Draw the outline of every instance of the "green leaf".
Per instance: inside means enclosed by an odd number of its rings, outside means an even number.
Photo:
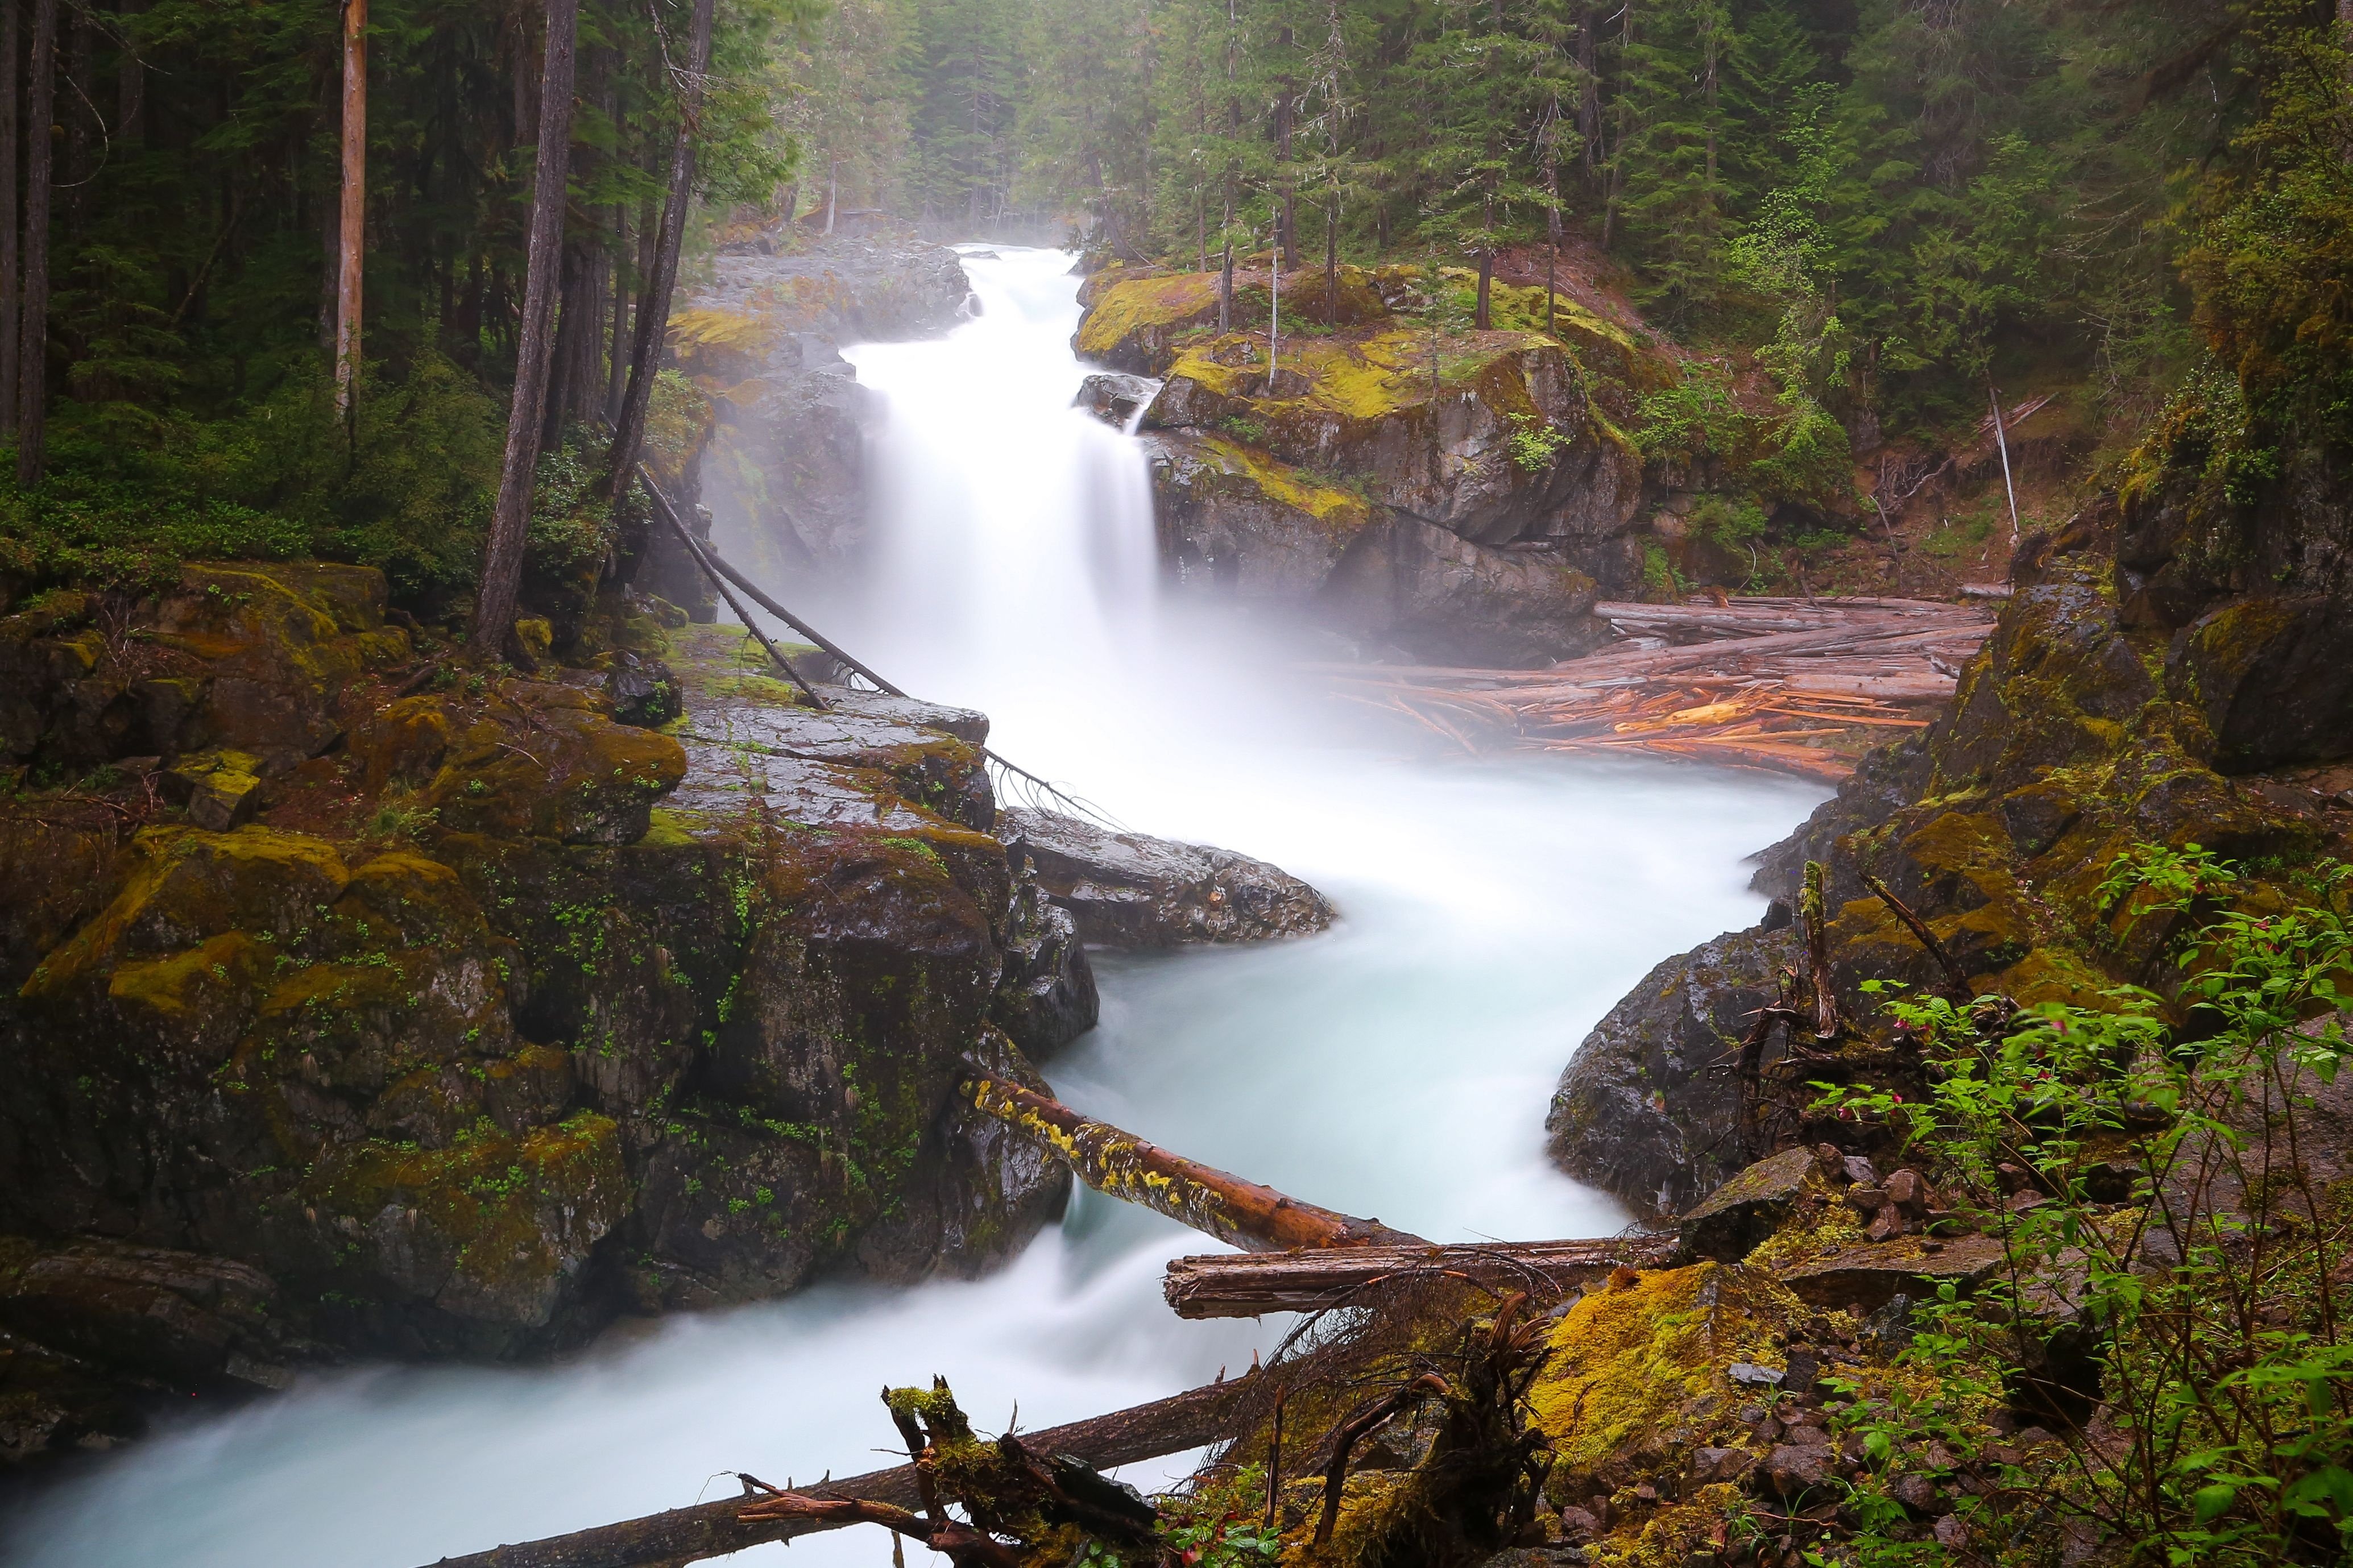
[[[2193,1514],[2197,1524],[2206,1524],[2226,1513],[2236,1502],[2239,1488],[2226,1483],[2214,1483],[2200,1489],[2192,1494]]]
[[[2283,1500],[2293,1511],[2316,1517],[2325,1512],[2318,1505],[2325,1502],[2338,1519],[2353,1519],[2353,1473],[2332,1464],[2298,1479],[2283,1492]]]

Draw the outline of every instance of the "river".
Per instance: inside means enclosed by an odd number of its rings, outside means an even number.
[[[1823,793],[1799,782],[1648,761],[1439,761],[1355,722],[1280,673],[1314,646],[1161,598],[1154,583],[1149,490],[1134,443],[1067,406],[1082,374],[1067,343],[1079,312],[1066,254],[965,247],[982,311],[946,340],[850,350],[861,380],[890,398],[891,420],[871,447],[879,500],[874,570],[860,591],[822,605],[860,653],[909,689],[991,712],[997,747],[1135,829],[1216,843],[1272,860],[1324,889],[1343,916],[1327,934],[1263,946],[1099,959],[1103,1024],[1045,1068],[1066,1100],[1183,1152],[1316,1202],[1441,1239],[1604,1235],[1625,1222],[1618,1205],[1560,1176],[1544,1157],[1542,1122],[1551,1086],[1583,1033],[1658,959],[1757,916],[1744,858],[1789,830]],[[737,1468],[776,1482],[876,1468],[893,1437],[876,1390],[944,1373],[980,1425],[1041,1426],[1158,1396],[1247,1364],[1283,1322],[1177,1322],[1158,1300],[1163,1260],[1211,1245],[1168,1221],[1081,1192],[1064,1220],[988,1279],[894,1290],[845,1280],[776,1303],[622,1326],[565,1363],[531,1369],[369,1367],[307,1374],[292,1392],[224,1414],[194,1414],[45,1488],[0,1539],[0,1560],[54,1568],[392,1568],[728,1494]],[[879,1532],[846,1531],[795,1544],[792,1562],[880,1566],[891,1552]],[[1148,1489],[1173,1471],[1166,1461],[1127,1472]]]

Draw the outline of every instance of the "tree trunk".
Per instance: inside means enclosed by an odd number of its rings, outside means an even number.
[[[1324,261],[1327,309],[1327,325],[1337,327],[1338,291],[1337,230],[1340,211],[1337,193],[1327,195],[1324,210],[1325,233]]]
[[[1419,1247],[1357,1247],[1280,1253],[1210,1255],[1174,1258],[1164,1276],[1164,1297],[1178,1317],[1190,1320],[1258,1316],[1273,1311],[1312,1311],[1346,1304],[1354,1292],[1373,1285],[1418,1278],[1453,1278],[1554,1299],[1617,1268],[1652,1268],[1665,1266],[1673,1257],[1677,1242],[1670,1237]]]
[[[20,95],[19,5],[16,0],[0,0],[0,432],[17,428],[16,389],[17,384],[21,275],[17,216]]]
[[[815,1532],[829,1526],[811,1520],[744,1521],[739,1517],[754,1499],[747,1496],[699,1504],[624,1522],[438,1561],[432,1568],[670,1568]],[[1020,1436],[1024,1446],[1036,1454],[1067,1454],[1102,1471],[1201,1447],[1229,1437],[1229,1425],[1247,1398],[1258,1393],[1263,1373],[1255,1372],[1154,1402]],[[910,1464],[823,1483],[826,1494],[911,1507],[923,1502],[918,1469]]]
[[[22,489],[40,483],[45,468],[46,361],[51,198],[54,170],[53,142],[47,132],[54,120],[58,0],[36,0],[30,60],[30,88],[26,121],[28,148],[17,405],[17,483]]]
[[[1272,1189],[1178,1156],[1109,1124],[1088,1119],[1063,1104],[1009,1082],[976,1074],[965,1077],[962,1091],[977,1109],[1031,1138],[1069,1163],[1079,1178],[1104,1194],[1145,1205],[1245,1250],[1265,1252],[1297,1247],[1352,1247],[1368,1245],[1428,1246],[1419,1238],[1379,1224],[1300,1203]]]
[[[124,26],[117,67],[117,110],[114,137],[124,149],[143,150],[145,139],[145,94],[144,66],[137,52],[137,38],[134,30]],[[120,0],[118,14],[126,17],[142,14],[148,7],[148,0]]]
[[[1474,328],[1483,331],[1492,329],[1492,289],[1494,253],[1493,244],[1482,245],[1479,254],[1479,266],[1474,312]]]
[[[1221,335],[1231,331],[1234,269],[1233,247],[1229,237],[1225,244],[1222,254],[1219,298],[1219,329]]]
[[[1577,123],[1581,141],[1580,159],[1588,180],[1597,173],[1601,137],[1601,110],[1598,52],[1599,7],[1588,6],[1582,12],[1577,47],[1577,59],[1581,76]]]
[[[642,444],[654,377],[658,374],[691,190],[694,163],[693,137],[711,57],[714,0],[695,0],[690,26],[686,87],[671,153],[664,205],[649,274],[640,282],[631,366],[610,453],[605,489],[617,506],[623,505]]]
[[[505,647],[514,617],[545,396],[553,317],[561,268],[578,0],[546,0],[536,164],[516,373],[500,486],[470,640],[479,656],[495,656]]]
[[[366,136],[366,37],[368,0],[343,0],[340,200],[337,223],[338,243],[334,368],[337,415],[348,422],[353,416],[353,386],[361,355]]]

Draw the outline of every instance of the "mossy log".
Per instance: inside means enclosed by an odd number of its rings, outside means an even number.
[[[434,1568],[668,1568],[872,1520],[872,1510],[801,1511],[767,1509],[784,1517],[744,1517],[763,1511],[757,1499],[739,1497],[441,1561]],[[1029,1435],[1022,1441],[1034,1453],[1072,1457],[1100,1470],[1216,1443],[1229,1436],[1229,1424],[1262,1373],[1254,1373],[1156,1401]],[[913,1464],[808,1486],[805,1493],[902,1509],[919,1507],[923,1500],[916,1467]]]
[[[1379,1246],[1278,1254],[1193,1256],[1170,1260],[1164,1279],[1164,1296],[1180,1319],[1252,1317],[1273,1311],[1310,1311],[1345,1304],[1357,1290],[1394,1281],[1450,1278],[1552,1298],[1623,1267],[1647,1270],[1666,1266],[1676,1254],[1675,1237],[1630,1237],[1409,1247]]]
[[[972,1073],[964,1079],[963,1091],[975,1106],[1049,1148],[1068,1163],[1081,1180],[1103,1194],[1155,1209],[1218,1239],[1251,1252],[1375,1246],[1429,1247],[1421,1238],[1381,1225],[1300,1202],[1268,1187],[1185,1158],[1111,1125],[1086,1117],[1054,1100],[990,1076]]]

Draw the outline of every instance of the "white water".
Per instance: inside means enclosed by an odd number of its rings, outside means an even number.
[[[1787,831],[1820,794],[1799,784],[1656,763],[1440,763],[1400,760],[1269,677],[1282,657],[1221,624],[1164,616],[1152,605],[1148,499],[1133,449],[1065,406],[1081,374],[1066,346],[1077,313],[1065,257],[1015,251],[969,262],[986,312],[946,342],[855,350],[861,378],[889,394],[896,417],[876,450],[889,500],[871,601],[832,606],[854,647],[907,687],[991,711],[998,746],[1026,766],[1071,783],[1131,826],[1245,849],[1306,876],[1334,898],[1345,918],[1325,936],[1268,946],[1103,961],[1103,1024],[1048,1068],[1067,1099],[1175,1147],[1319,1202],[1440,1238],[1603,1234],[1623,1219],[1612,1203],[1558,1176],[1543,1157],[1541,1124],[1551,1084],[1586,1028],[1657,959],[1756,916],[1741,858]],[[781,1303],[633,1327],[563,1366],[522,1370],[381,1368],[310,1376],[290,1394],[165,1429],[43,1494],[0,1542],[0,1560],[60,1568],[220,1568],[327,1563],[390,1568],[726,1494],[737,1467],[778,1482],[890,1463],[877,1388],[944,1373],[981,1422],[1041,1426],[1154,1397],[1245,1364],[1278,1325],[1176,1322],[1158,1300],[1161,1262],[1207,1244],[1166,1221],[1082,1193],[1068,1219],[990,1279],[902,1290],[832,1284]],[[799,1542],[790,1561],[880,1567],[888,1544],[854,1531]],[[1149,1487],[1166,1465],[1130,1472]]]

